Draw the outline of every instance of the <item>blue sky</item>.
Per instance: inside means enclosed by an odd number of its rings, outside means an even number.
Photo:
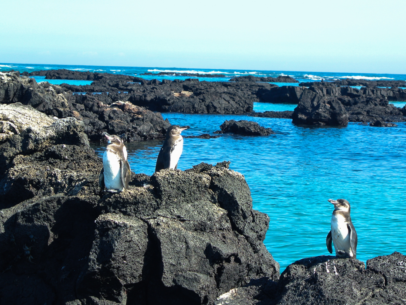
[[[36,1],[15,0],[3,2],[1,6],[0,31],[0,62],[21,63],[139,66],[232,69],[353,72],[384,73],[406,73],[406,0],[369,1],[357,0],[328,1],[324,0],[236,1],[209,0],[201,1],[180,0],[130,1],[77,0],[61,1],[40,0]]]

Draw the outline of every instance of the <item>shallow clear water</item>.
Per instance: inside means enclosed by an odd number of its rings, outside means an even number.
[[[38,82],[36,83],[47,82],[54,85],[59,85],[63,83],[80,86],[83,85],[89,85],[94,81],[82,80],[75,80],[57,79],[45,79],[45,76],[31,76]]]
[[[325,238],[330,228],[332,205],[326,200],[341,198],[348,199],[352,206],[352,218],[359,237],[358,258],[363,261],[379,255],[386,255],[396,251],[406,253],[404,221],[406,217],[406,124],[397,122],[398,127],[380,128],[351,123],[345,128],[307,128],[294,126],[289,119],[256,118],[243,115],[196,115],[169,113],[162,115],[173,124],[191,126],[183,135],[196,135],[215,132],[225,120],[233,119],[238,120],[244,119],[254,121],[265,127],[271,128],[277,133],[266,137],[249,137],[226,135],[214,139],[185,138],[184,151],[179,163],[179,169],[184,170],[202,162],[214,164],[226,160],[232,161],[230,167],[244,175],[251,190],[254,208],[269,215],[270,223],[265,242],[266,247],[280,264],[282,271],[289,264],[299,259],[312,256],[329,254],[326,248]],[[0,71],[14,70],[25,71],[66,68],[82,71],[105,72],[132,75],[138,75],[148,71],[153,72],[168,71],[210,73],[225,73],[231,77],[241,75],[273,76],[290,75],[301,81],[354,78],[406,80],[406,75],[384,74],[276,71],[260,71],[126,67],[0,64]],[[162,140],[127,144],[132,171],[153,175],[156,160]],[[293,110],[297,105],[277,105],[262,103],[254,103],[254,111],[274,111]],[[105,147],[95,146],[96,151],[101,155]],[[403,107],[406,102],[391,102],[398,107]],[[202,79],[207,81],[224,80],[224,78]],[[167,79],[176,79],[176,77],[160,77]]]

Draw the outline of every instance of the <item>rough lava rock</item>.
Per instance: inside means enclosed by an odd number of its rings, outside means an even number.
[[[395,127],[398,125],[391,123],[386,122],[379,120],[375,120],[377,121],[370,122],[370,126],[377,127]]]
[[[115,98],[110,98],[106,95],[97,96],[91,95],[74,95],[64,87],[51,85],[46,82],[38,84],[34,79],[19,77],[19,73],[0,73],[0,104],[6,104],[20,102],[25,105],[29,105],[42,112],[48,115],[60,118],[74,117],[85,123],[85,131],[92,141],[96,141],[101,140],[103,132],[122,135],[128,141],[137,141],[153,139],[163,139],[170,124],[170,123],[162,118],[161,113],[155,113],[142,107],[136,106],[124,101],[119,100],[120,95]]]
[[[249,115],[251,116],[258,117],[277,118],[288,119],[292,119],[293,113],[293,111],[267,111],[263,112],[254,112]]]
[[[271,82],[290,83],[297,83],[299,82],[295,79],[289,76],[278,76],[277,78],[271,77],[266,77],[246,76],[241,76],[239,77],[231,78],[230,81],[241,82]]]
[[[279,267],[263,244],[269,221],[269,216],[252,209],[252,200],[249,188],[243,176],[229,169],[229,163],[222,163],[215,166],[203,163],[187,171],[164,170],[151,176],[133,174],[129,191],[99,195],[98,173],[102,166],[100,158],[88,147],[82,123],[73,118],[54,120],[27,106],[5,105],[24,109],[24,119],[34,127],[23,129],[18,121],[12,121],[11,131],[1,144],[1,157],[7,156],[8,160],[1,178],[8,200],[0,205],[0,303],[11,304],[35,303],[82,304],[213,304],[218,296],[235,287],[243,286],[253,279],[265,278],[275,281],[279,278]],[[24,142],[23,134],[28,139],[37,139],[28,149],[24,145],[15,147],[15,143]],[[59,122],[64,128],[57,128],[54,122]]]
[[[221,133],[231,133],[249,136],[266,136],[271,134],[275,134],[271,128],[266,128],[259,125],[258,123],[250,121],[244,120],[237,121],[233,120],[227,120],[220,126],[221,130]]]
[[[320,100],[305,100],[301,101],[295,109],[292,116],[293,118],[292,123],[299,125],[327,126],[333,126],[344,127],[348,125],[349,120],[349,116],[347,111],[345,108],[337,98],[323,98]]]

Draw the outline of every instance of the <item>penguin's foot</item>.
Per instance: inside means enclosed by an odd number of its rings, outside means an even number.
[[[336,253],[337,257],[342,258],[351,258],[349,254],[342,250],[338,250]]]

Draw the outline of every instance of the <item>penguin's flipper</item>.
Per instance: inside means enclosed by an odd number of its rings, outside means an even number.
[[[157,160],[155,172],[157,172],[161,170],[162,169],[168,169],[170,166],[170,157],[171,149],[168,145],[167,147],[162,147],[159,153]]]
[[[330,231],[327,236],[326,239],[326,243],[328,251],[331,253],[333,252],[332,249],[332,238],[331,231]]]
[[[101,170],[99,177],[99,182],[100,192],[101,192],[105,189],[104,174],[104,166]]]
[[[353,252],[354,258],[356,258],[357,244],[357,235],[355,229],[355,228],[352,223],[350,224],[347,223],[347,227],[349,231],[350,239],[350,244],[352,252]]]
[[[131,171],[130,166],[127,160],[120,160],[120,166],[121,180],[122,184],[124,187],[124,189],[128,189],[128,185],[131,178]]]

